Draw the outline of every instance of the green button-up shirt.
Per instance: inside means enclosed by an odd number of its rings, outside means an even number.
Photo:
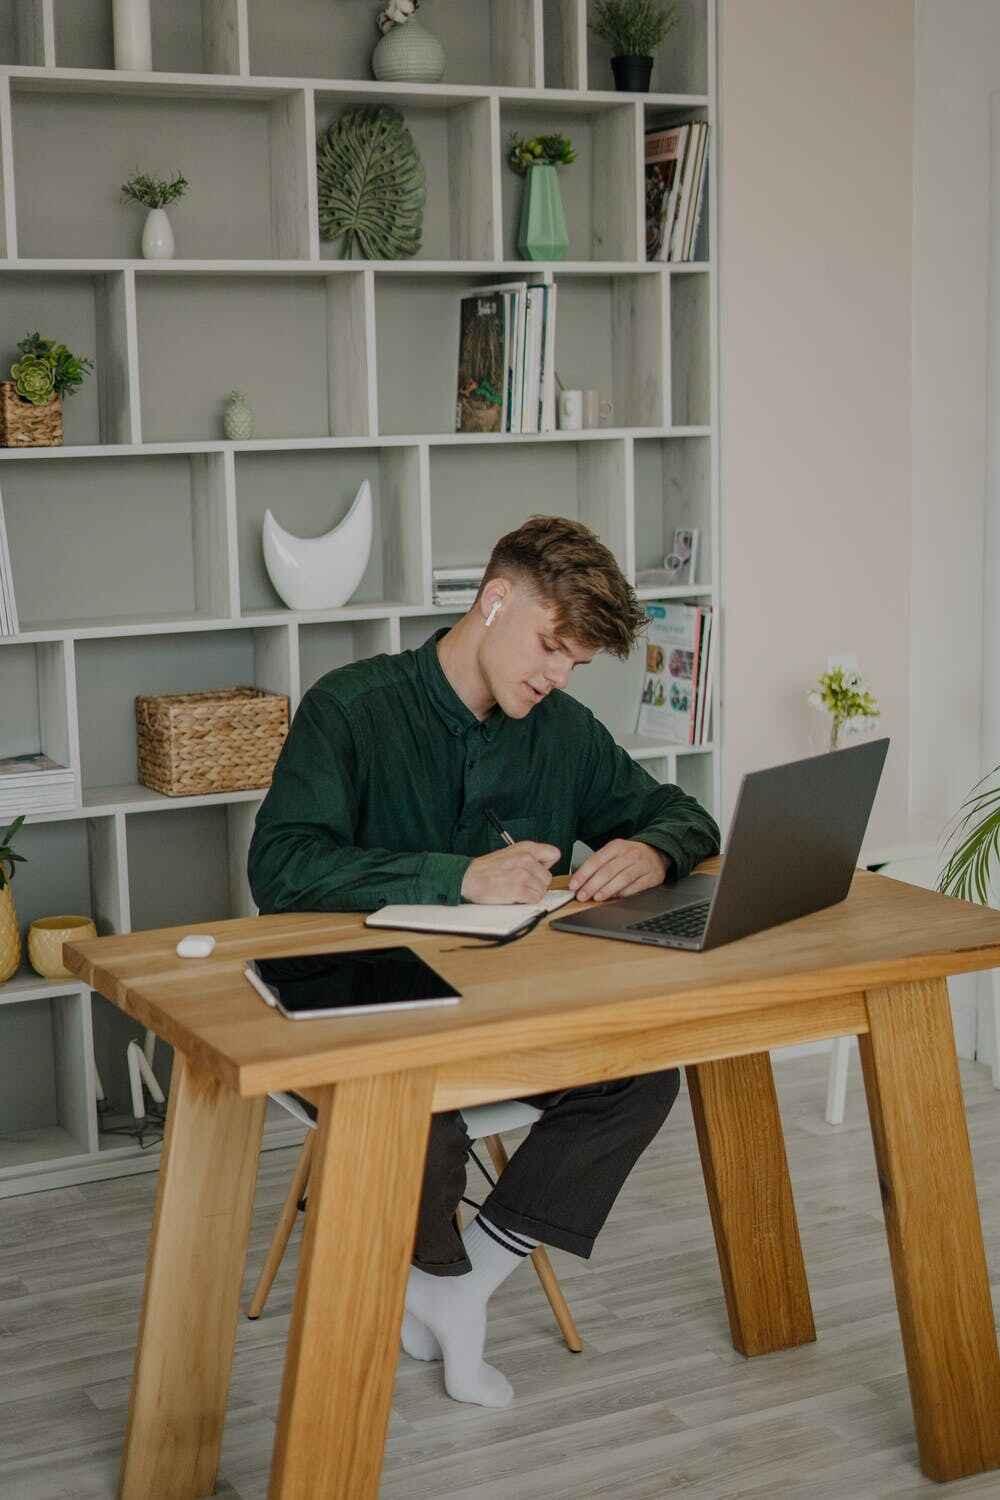
[[[461,700],[444,674],[436,651],[442,630],[418,650],[377,657],[330,671],[305,694],[275,769],[273,783],[259,811],[249,854],[249,878],[255,901],[263,913],[287,910],[371,910],[390,903],[459,903],[464,873],[472,859],[503,846],[483,811],[492,807],[512,837],[551,843],[562,851],[553,873],[567,873],[575,840],[596,849],[617,836],[644,841],[670,856],[669,879],[680,878],[720,847],[718,826],[698,802],[673,785],[660,785],[622,750],[590,711],[568,694],[554,690],[522,720],[509,719],[498,706],[481,722]]]

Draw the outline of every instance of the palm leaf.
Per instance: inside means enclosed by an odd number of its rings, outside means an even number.
[[[978,782],[965,801],[948,838],[958,843],[952,851],[937,887],[944,893],[988,905],[992,871],[1000,843],[1000,786],[986,787],[986,783],[1000,771],[998,766]]]
[[[351,259],[355,250],[366,259],[392,260],[415,255],[420,250],[426,191],[424,167],[400,111],[386,107],[359,106],[345,110],[320,139],[317,152],[319,230],[324,240],[342,239],[342,255]]]

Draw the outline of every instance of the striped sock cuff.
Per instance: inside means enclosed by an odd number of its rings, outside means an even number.
[[[527,1257],[540,1242],[495,1224],[479,1212],[476,1221],[487,1235],[508,1252],[522,1258]]]

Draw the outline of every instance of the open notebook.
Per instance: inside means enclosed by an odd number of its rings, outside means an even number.
[[[541,903],[507,904],[467,904],[456,906],[442,904],[388,905],[367,916],[366,926],[383,927],[486,937],[505,937],[514,933],[540,915],[556,910],[574,899],[574,894],[567,890],[549,890]]]

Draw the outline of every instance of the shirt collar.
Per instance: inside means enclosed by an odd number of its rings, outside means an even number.
[[[505,718],[498,704],[493,707],[485,720],[480,721],[459,696],[449,681],[441,665],[437,649],[438,644],[450,627],[445,627],[433,634],[415,653],[419,675],[435,710],[452,734],[463,737],[473,725],[480,728],[485,738],[491,741]]]

